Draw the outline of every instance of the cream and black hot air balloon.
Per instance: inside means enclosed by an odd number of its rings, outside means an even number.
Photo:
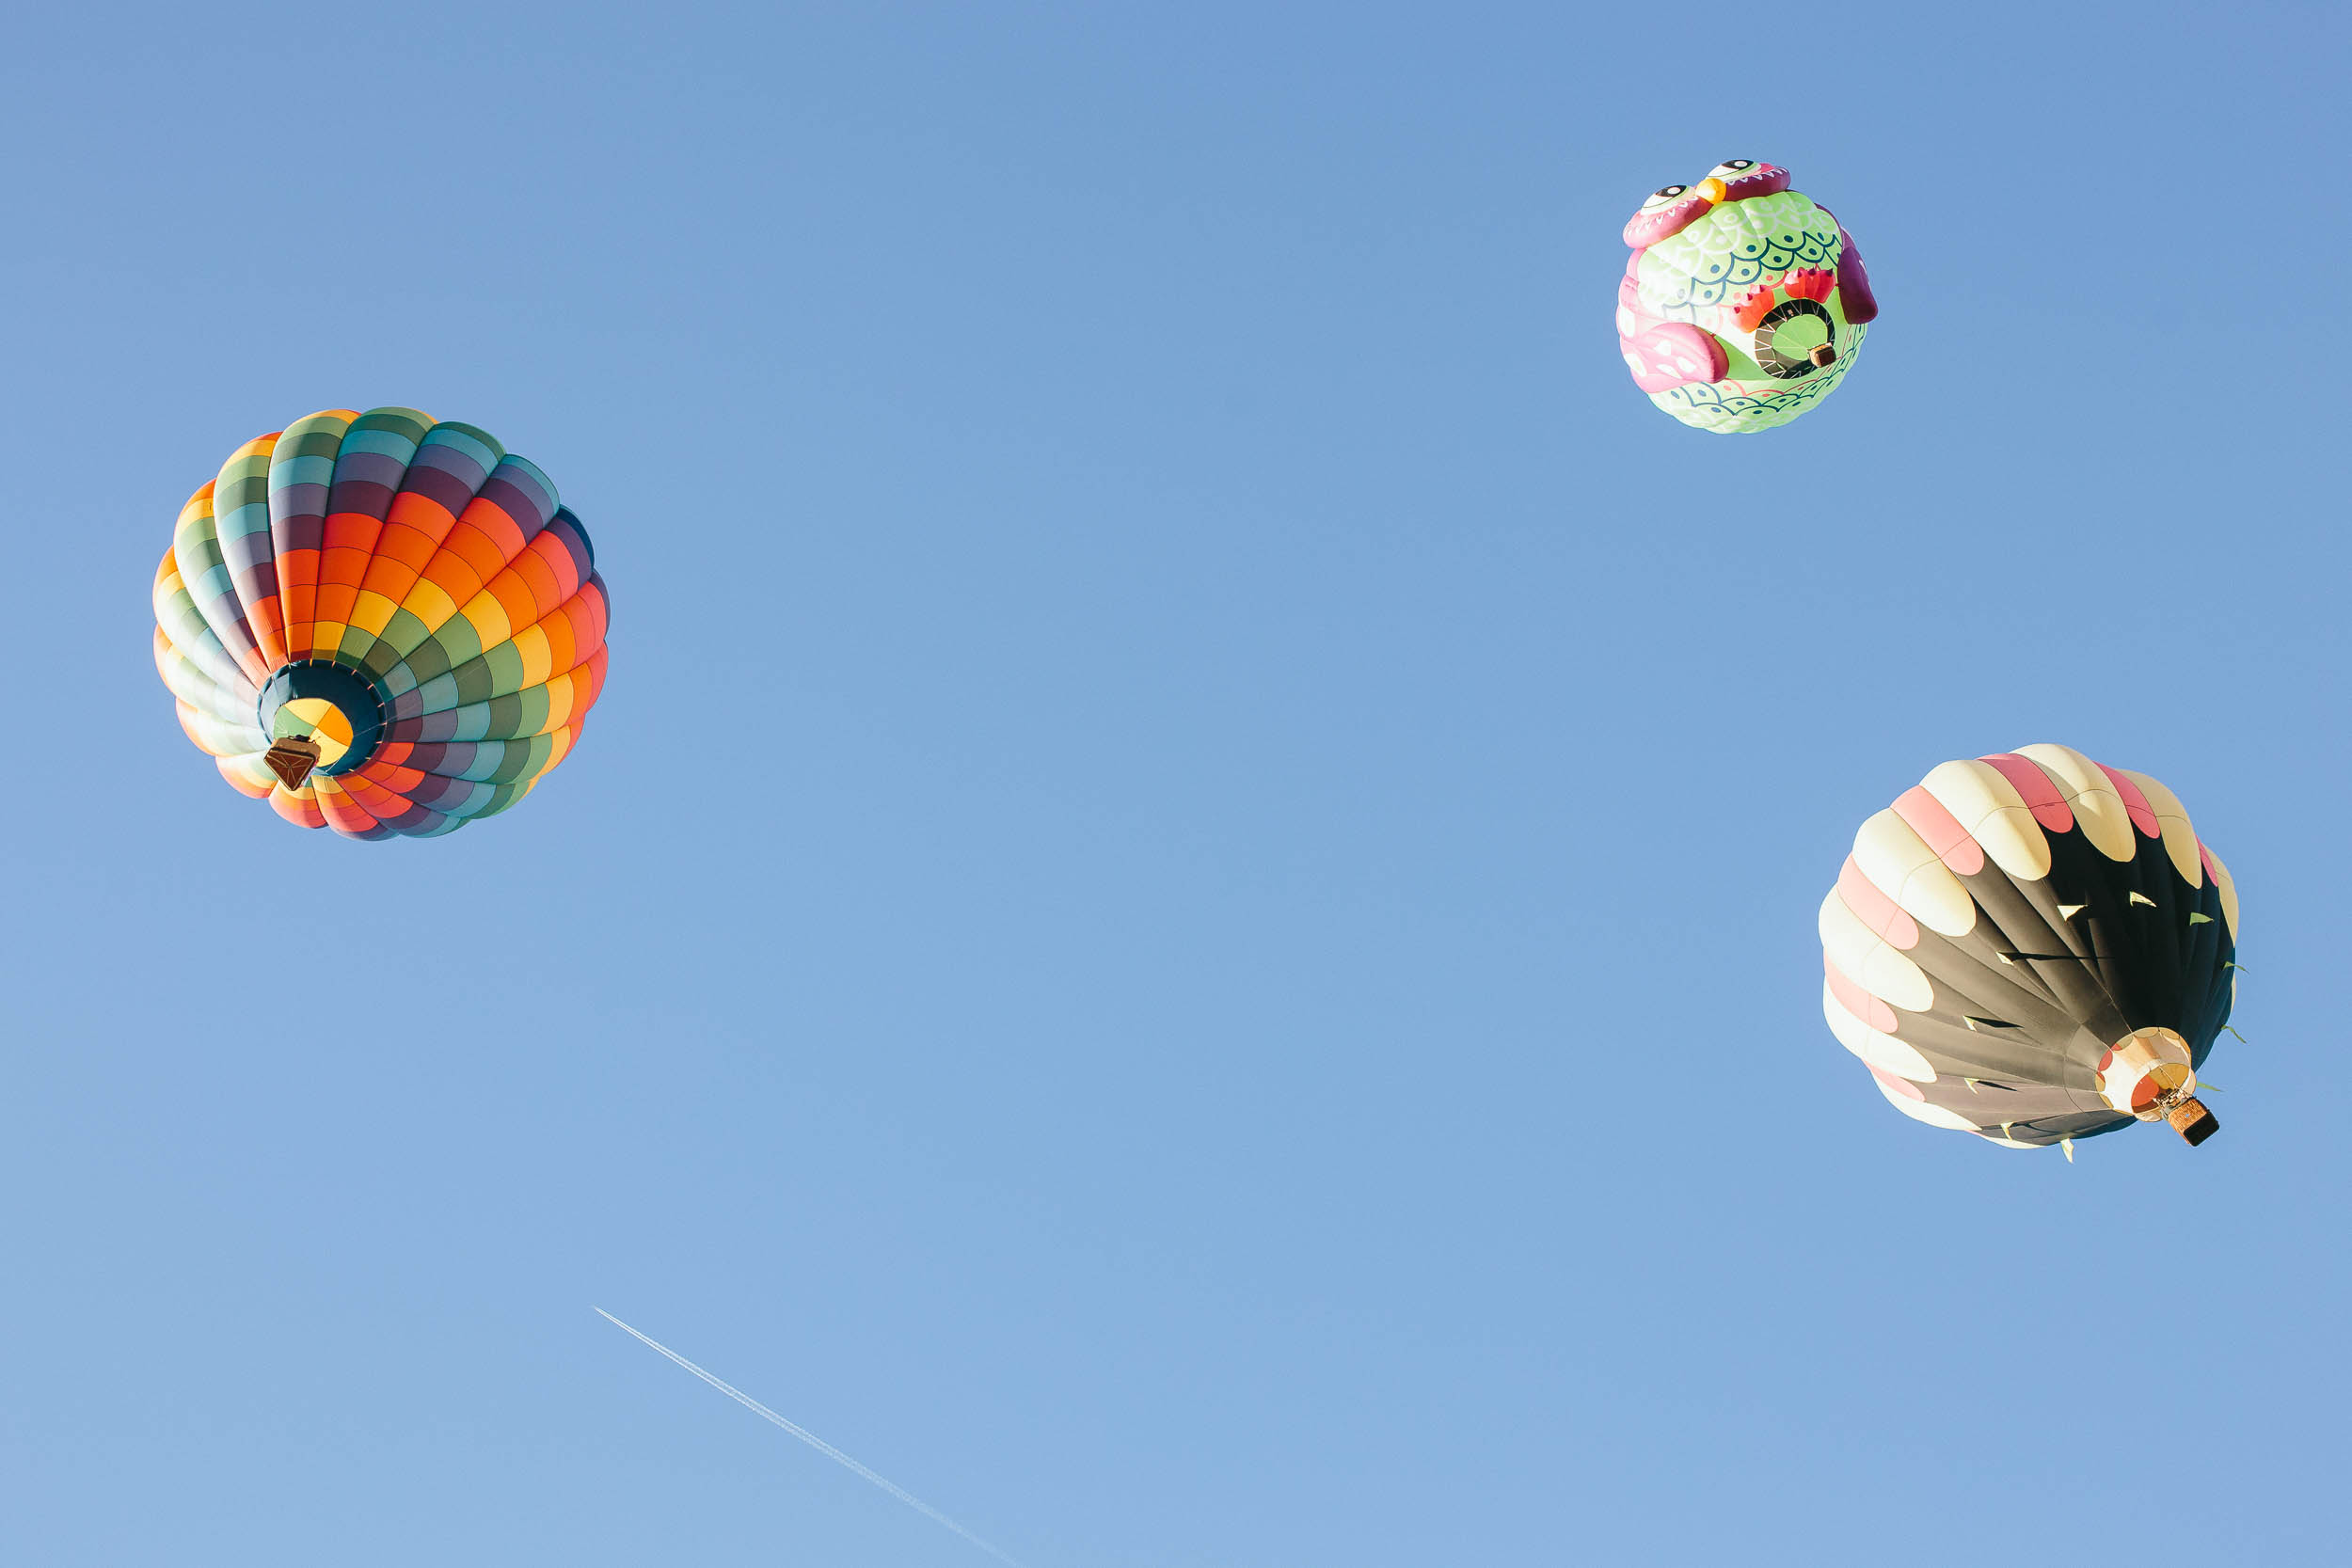
[[[2105,766],[2061,745],[2032,745],[2014,752],[1945,763],[1863,826],[1819,917],[1826,974],[1823,1005],[1832,1031],[1864,1063],[1885,1098],[1912,1118],[2012,1147],[2049,1147],[2145,1121],[2167,1121],[2194,1146],[2218,1125],[2196,1096],[2198,1071],[2229,1017],[2234,994],[2237,899],[2228,870],[2200,840],[2181,801],[2154,778]]]

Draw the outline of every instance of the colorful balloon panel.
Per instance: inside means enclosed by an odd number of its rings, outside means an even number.
[[[1841,384],[1860,350],[1877,308],[1860,255],[1836,216],[1789,186],[1787,170],[1750,160],[1732,160],[1692,185],[1670,185],[1654,194],[1627,225],[1624,236],[1632,252],[1620,285],[1616,321],[1622,354],[1638,386],[1661,408],[1684,423],[1719,433],[1754,433],[1785,424],[1811,408]]]
[[[586,532],[543,472],[479,429],[397,408],[322,411],[243,446],[184,506],[154,581],[155,661],[187,734],[232,785],[298,825],[366,839],[434,836],[509,807],[567,754],[604,682],[609,601]]]
[[[2196,1077],[2234,1004],[2236,892],[2227,870],[2199,838],[2182,803],[2156,779],[2099,764],[2063,746],[2037,745],[1973,760],[1947,762],[1865,823],[1819,914],[1824,966],[1823,1011],[1834,1035],[1863,1062],[1884,1098],[1912,1118],[2013,1147],[2045,1146],[2117,1130],[2137,1120],[2168,1120],[2194,1144],[2214,1125],[2195,1098]]]

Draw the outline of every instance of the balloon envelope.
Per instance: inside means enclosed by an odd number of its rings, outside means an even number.
[[[440,834],[512,805],[567,754],[604,682],[609,604],[587,535],[545,474],[478,429],[395,407],[320,412],[242,446],[185,506],[154,580],[155,659],[185,731],[232,786],[296,824],[365,839]]]
[[[2103,766],[2063,746],[2039,745],[1969,761],[1947,762],[1865,824],[1820,913],[1827,1022],[1897,1109],[1917,1120],[2017,1147],[2043,1146],[2161,1118],[2200,1143],[2212,1122],[2193,1097],[2197,1073],[2228,1018],[2234,998],[2236,893],[2224,864],[2201,842],[2177,797],[2153,777]]]
[[[1619,292],[1616,320],[1622,354],[1638,385],[1662,409],[1683,422],[1718,433],[1754,433],[1785,424],[1816,405],[1843,382],[1878,311],[1859,252],[1836,216],[1789,186],[1786,169],[1742,158],[1725,162],[1694,185],[1669,185],[1653,195],[1627,225],[1623,235],[1632,251]]]

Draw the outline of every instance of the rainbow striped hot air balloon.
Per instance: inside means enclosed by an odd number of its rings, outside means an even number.
[[[544,473],[477,428],[394,407],[321,412],[243,445],[184,507],[154,582],[155,659],[186,732],[232,786],[298,825],[364,839],[436,835],[507,808],[568,753],[604,683],[609,601],[586,533]]]

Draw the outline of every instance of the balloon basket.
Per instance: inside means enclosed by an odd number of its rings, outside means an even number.
[[[2211,1136],[2218,1128],[2217,1118],[2198,1100],[2191,1098],[2183,1101],[2168,1114],[2167,1120],[2189,1146],[2196,1147]]]
[[[316,742],[307,737],[280,738],[268,749],[263,760],[290,791],[301,787],[320,760],[323,752]]]

